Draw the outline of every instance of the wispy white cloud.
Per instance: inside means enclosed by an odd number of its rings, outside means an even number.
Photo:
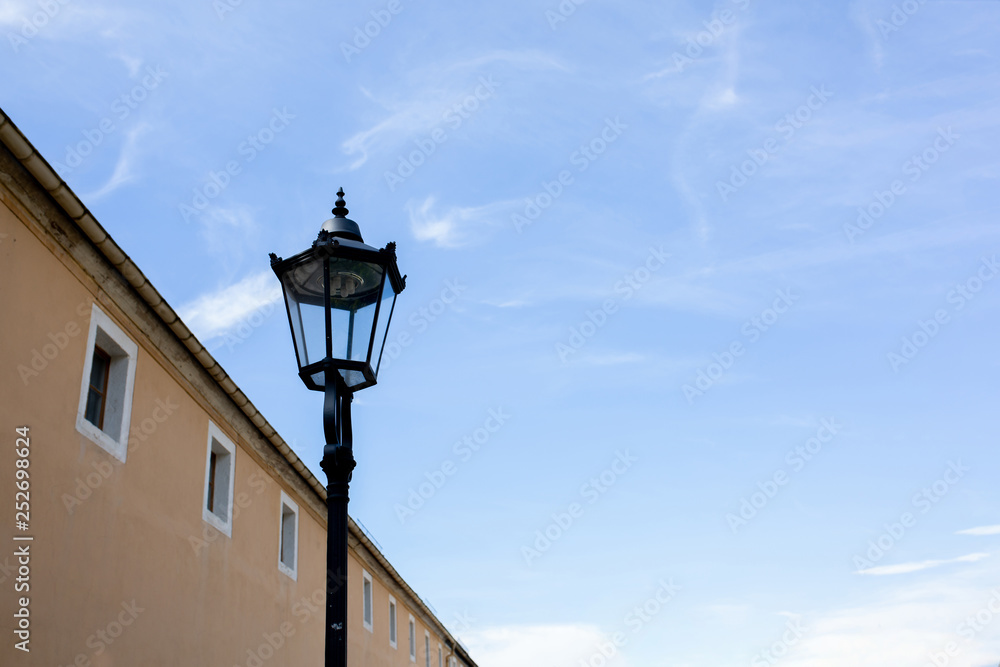
[[[418,241],[433,241],[438,247],[454,248],[470,244],[482,238],[486,229],[501,224],[498,216],[516,204],[512,201],[501,201],[475,207],[464,207],[452,206],[440,213],[434,212],[436,200],[433,196],[429,196],[422,203],[409,202],[407,206],[409,213],[411,231]]]
[[[704,144],[702,128],[711,121],[713,113],[731,110],[739,104],[740,98],[737,92],[737,85],[740,68],[740,44],[738,27],[733,27],[721,35],[714,47],[716,51],[712,56],[704,55],[693,61],[686,68],[698,64],[698,76],[692,71],[682,72],[677,63],[642,77],[641,82],[651,90],[656,90],[655,97],[666,99],[660,103],[672,107],[678,100],[699,99],[697,105],[690,110],[686,124],[678,134],[670,159],[669,179],[673,187],[688,206],[692,215],[696,237],[703,243],[707,242],[711,229],[703,196],[691,182],[697,178],[692,172],[691,152],[704,153]]]
[[[702,100],[702,109],[716,111],[725,110],[736,105],[741,100],[736,92],[737,83],[740,69],[740,34],[739,27],[735,26],[724,33],[720,40],[720,48],[722,49],[721,70],[720,76],[711,84]]]
[[[207,230],[226,230],[230,232],[245,233],[256,226],[250,210],[244,207],[229,207],[211,206],[206,209],[198,220]]]
[[[718,67],[714,67],[698,79],[700,87],[700,100],[696,108],[691,111],[687,124],[678,137],[671,159],[670,180],[675,189],[691,208],[695,224],[694,231],[701,242],[707,241],[711,231],[703,197],[691,183],[692,178],[690,152],[705,150],[700,130],[711,118],[711,113],[729,111],[739,104],[740,98],[736,91],[740,67],[740,45],[738,28],[733,27],[719,39],[720,54],[717,59]],[[659,78],[669,73],[668,69],[644,76],[643,81]]]
[[[342,150],[349,156],[357,156],[349,166],[350,171],[356,170],[366,163],[372,153],[386,145],[392,144],[411,136],[422,134],[442,121],[442,117],[446,110],[445,104],[438,99],[432,101],[426,99],[409,101],[398,106],[391,115],[370,128],[357,132],[342,143]]]
[[[273,273],[269,269],[247,277],[235,284],[213,292],[205,294],[179,308],[178,312],[181,318],[200,339],[205,340],[224,333],[249,317],[252,313],[281,299],[281,289]]]
[[[931,226],[900,231],[871,237],[854,245],[845,242],[845,236],[839,232],[800,247],[786,248],[738,259],[717,267],[712,267],[712,271],[742,274],[763,272],[774,273],[827,264],[856,261],[861,258],[938,248],[945,245],[968,243],[1000,234],[1000,228],[991,222],[985,223],[967,222],[957,229],[946,218]],[[962,217],[980,217],[987,220],[990,212],[984,211],[981,215],[974,213]]]
[[[881,69],[884,59],[883,39],[876,28],[874,20],[869,10],[873,4],[870,0],[857,0],[850,6],[850,17],[867,38],[875,70]]]
[[[986,536],[1000,534],[1000,524],[996,525],[982,526],[956,531],[956,534],[961,535]]]
[[[139,159],[138,139],[149,127],[145,124],[141,124],[127,130],[125,134],[125,140],[114,169],[108,181],[95,192],[85,195],[84,200],[96,200],[104,197],[126,184],[133,181],[137,178],[136,165]]]
[[[708,92],[703,100],[703,104],[706,109],[717,110],[727,108],[735,105],[740,100],[733,86],[721,86]]]
[[[501,62],[512,65],[521,69],[554,69],[562,71],[570,71],[569,67],[559,59],[543,51],[532,49],[521,50],[517,51],[504,49],[498,49],[468,60],[459,61],[448,67],[453,70],[477,70],[486,65]]]
[[[26,20],[28,20],[33,10],[37,12],[37,6],[27,0],[5,0],[0,6],[0,27],[16,27],[20,28]]]
[[[995,664],[1000,642],[994,625],[1000,616],[991,613],[992,622],[979,635],[959,635],[957,631],[963,620],[985,608],[996,594],[996,567],[985,562],[967,569],[900,580],[867,596],[865,601],[857,605],[805,615],[802,621],[806,631],[800,643],[781,659],[781,667],[883,667],[887,665],[923,666],[929,664],[928,653],[942,653],[949,643],[958,647],[959,655],[948,665],[977,666]]]
[[[494,627],[462,635],[477,663],[494,667],[523,667],[527,665],[543,665],[547,667],[577,667],[582,659],[585,663],[594,654],[599,654],[598,644],[607,641],[607,637],[595,625],[554,625],[510,626]],[[625,659],[619,654],[606,661],[602,658],[601,664],[611,667],[628,667]]]
[[[30,0],[4,0],[0,5],[0,28],[11,31],[3,37],[8,42],[17,38],[30,40],[36,37],[48,40],[62,40],[71,39],[90,33],[106,38],[111,36],[111,25],[124,22],[131,10],[119,8],[112,8],[94,3],[65,2],[67,0],[54,0],[50,3],[42,3]]]
[[[354,158],[348,168],[353,171],[365,164],[373,154],[407,143],[412,139],[424,136],[445,122],[445,117],[455,104],[469,95],[480,85],[480,81],[469,76],[485,67],[497,63],[504,63],[522,71],[534,69],[567,70],[566,66],[556,58],[541,51],[529,49],[524,51],[495,50],[477,57],[449,64],[417,70],[412,75],[417,81],[411,85],[415,91],[404,97],[397,96],[399,81],[393,81],[392,93],[383,100],[369,88],[361,89],[365,96],[388,111],[389,115],[368,128],[357,132],[342,142],[341,148],[346,155]]]
[[[924,570],[958,562],[975,562],[989,556],[988,553],[974,553],[950,559],[932,560],[928,560],[875,567],[857,571],[857,574],[881,576],[888,575],[905,574]]]
[[[122,51],[115,54],[115,57],[122,61],[122,62],[128,70],[131,77],[136,78],[139,73],[143,63],[142,59],[138,57],[134,57]]]
[[[757,303],[744,297],[739,287],[749,276],[781,274],[867,260],[883,255],[936,249],[950,245],[978,243],[1000,234],[1000,228],[991,222],[981,223],[968,222],[960,226],[948,224],[949,220],[939,220],[936,225],[875,236],[853,245],[846,242],[842,234],[831,234],[809,243],[726,260],[706,266],[701,266],[677,275],[658,276],[636,294],[635,301],[649,305],[673,307],[688,310],[743,317]],[[983,212],[981,217],[987,219],[989,212]]]
[[[578,358],[572,359],[572,363],[593,366],[613,366],[638,363],[645,361],[645,357],[639,353],[617,352],[600,353],[584,354]]]
[[[669,175],[670,182],[680,196],[688,206],[694,220],[694,231],[698,240],[704,243],[708,240],[710,229],[704,203],[698,191],[691,185],[687,167],[687,162],[683,147],[690,133],[684,132],[678,139],[678,146],[673,153]]]
[[[253,244],[260,230],[256,222],[253,211],[247,206],[238,204],[227,207],[212,205],[205,209],[197,219],[200,228],[199,235],[204,241],[206,250],[215,255],[223,268],[231,277],[240,270],[240,266],[245,250]]]

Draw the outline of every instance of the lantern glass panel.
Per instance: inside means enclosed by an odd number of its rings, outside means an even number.
[[[372,355],[370,362],[377,378],[382,365],[388,366],[392,359],[396,358],[401,351],[401,345],[397,342],[389,343],[386,339],[396,301],[397,295],[392,288],[387,286],[383,293],[383,300],[375,334]]]
[[[376,311],[383,290],[384,268],[377,264],[337,258],[329,258],[329,266],[331,303],[332,359],[368,363]],[[359,384],[345,375],[349,387]]]
[[[306,261],[282,274],[282,281],[298,362],[300,369],[323,359],[325,355],[325,316],[321,296],[317,299],[311,286],[318,280],[321,287],[323,273],[321,261]]]

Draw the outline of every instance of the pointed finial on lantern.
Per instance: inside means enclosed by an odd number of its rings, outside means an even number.
[[[349,211],[346,207],[346,202],[344,199],[344,192],[342,187],[337,191],[338,198],[335,203],[335,207],[331,210],[336,218],[345,218]]]
[[[337,193],[338,197],[332,210],[334,218],[326,220],[323,224],[317,239],[317,243],[327,243],[333,238],[344,238],[364,243],[358,223],[345,217],[349,212],[346,206],[343,188],[340,188]]]

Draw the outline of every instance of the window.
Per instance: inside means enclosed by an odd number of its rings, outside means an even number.
[[[394,597],[390,595],[389,602],[389,636],[390,644],[393,648],[397,648],[397,605]]]
[[[372,580],[371,576],[368,572],[363,570],[363,625],[369,632],[373,632],[372,607]]]
[[[430,636],[429,632],[425,630],[425,667],[431,667],[431,657]]]
[[[443,667],[443,650],[441,645],[439,642],[438,647],[438,667]]]
[[[122,462],[126,460],[133,388],[138,346],[94,303],[91,314],[76,425],[79,432]]]
[[[209,426],[206,467],[205,492],[203,506],[203,519],[221,532],[230,537],[232,533],[232,516],[235,452],[235,446],[221,431],[215,424],[210,422]]]
[[[282,490],[281,498],[280,534],[279,539],[279,569],[293,579],[297,579],[297,538],[298,506]]]
[[[409,640],[410,662],[416,662],[416,641],[415,622],[414,618],[411,614],[409,617]]]

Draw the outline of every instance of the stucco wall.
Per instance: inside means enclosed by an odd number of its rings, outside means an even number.
[[[299,581],[293,581],[277,568],[281,486],[241,446],[236,450],[234,498],[239,511],[234,513],[232,538],[222,535],[203,520],[204,470],[210,415],[151,354],[146,340],[112,303],[101,300],[98,286],[71,271],[4,205],[0,211],[0,285],[0,312],[5,313],[0,371],[0,436],[8,440],[0,470],[14,470],[14,426],[30,426],[31,522],[31,664],[197,664],[244,664],[245,649],[291,620],[294,630],[272,664],[299,663],[322,652],[322,615],[292,617],[290,611],[296,600],[323,586],[325,530],[309,511],[299,510]],[[94,301],[139,346],[132,405],[130,448],[123,464],[76,430],[76,423],[91,305]],[[0,606],[6,637],[13,637],[14,596],[6,580]],[[13,474],[0,474],[0,498],[14,499]],[[1,663],[14,665],[18,656],[8,639],[0,647]],[[240,438],[223,422],[217,425],[239,446]],[[117,638],[111,637],[125,621],[129,623]]]

